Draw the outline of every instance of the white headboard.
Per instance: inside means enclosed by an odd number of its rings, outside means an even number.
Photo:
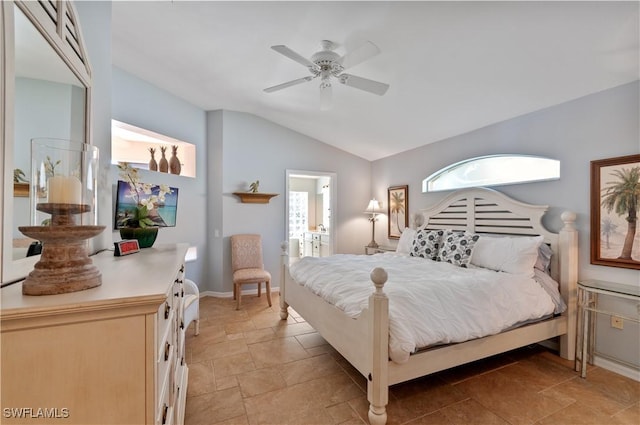
[[[492,189],[484,188],[471,188],[457,191],[451,194],[430,208],[420,210],[424,218],[424,223],[421,227],[431,230],[438,229],[449,229],[472,232],[478,234],[487,234],[533,236],[542,235],[555,254],[559,254],[559,234],[548,231],[541,223],[542,218],[549,207],[545,205],[533,205],[520,202]],[[554,255],[551,264],[551,273],[554,278],[559,281],[559,255]]]

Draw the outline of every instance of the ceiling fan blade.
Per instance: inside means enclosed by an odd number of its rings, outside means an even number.
[[[304,57],[287,47],[283,45],[276,45],[271,47],[272,49],[281,54],[307,67],[313,68],[317,68],[317,65],[316,65],[308,59]]]
[[[352,67],[370,58],[379,54],[380,50],[376,45],[369,41],[368,41],[354,50],[346,54],[341,58],[337,61],[346,69]]]
[[[389,85],[387,84],[349,74],[343,73],[338,76],[339,80],[342,84],[382,96],[384,95],[389,87]]]
[[[331,109],[332,103],[332,87],[330,83],[323,81],[320,87],[320,109],[324,111]]]
[[[263,89],[264,92],[270,93],[276,91],[293,86],[299,84],[313,80],[315,77],[311,76],[307,76],[307,77],[300,78],[298,79],[283,83],[278,85]]]

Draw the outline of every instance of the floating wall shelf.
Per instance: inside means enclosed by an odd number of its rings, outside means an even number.
[[[272,197],[278,196],[278,194],[263,193],[245,192],[234,192],[233,194],[239,197],[242,203],[268,203]]]

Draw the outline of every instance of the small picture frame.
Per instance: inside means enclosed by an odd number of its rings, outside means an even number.
[[[408,227],[409,223],[408,210],[408,185],[404,185],[400,186],[388,187],[388,239],[399,239],[404,229]]]
[[[640,269],[640,224],[638,199],[640,199],[640,154],[591,161],[591,264],[636,269]]]

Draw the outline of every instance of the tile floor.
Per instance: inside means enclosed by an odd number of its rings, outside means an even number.
[[[186,352],[190,372],[186,410],[186,425],[243,424],[301,425],[306,424],[367,424],[366,381],[301,318],[293,313],[286,322],[279,319],[278,296],[274,294],[273,307],[269,308],[264,293],[261,298],[244,295],[242,310],[236,311],[232,299],[205,297],[200,300],[201,317],[200,336],[193,336],[193,326],[187,331]],[[597,367],[590,367],[586,381],[573,371],[572,364],[539,347],[530,347],[391,387],[388,408],[388,424],[430,425],[435,424],[539,424],[543,425],[576,424],[617,424],[640,425],[640,383]]]

